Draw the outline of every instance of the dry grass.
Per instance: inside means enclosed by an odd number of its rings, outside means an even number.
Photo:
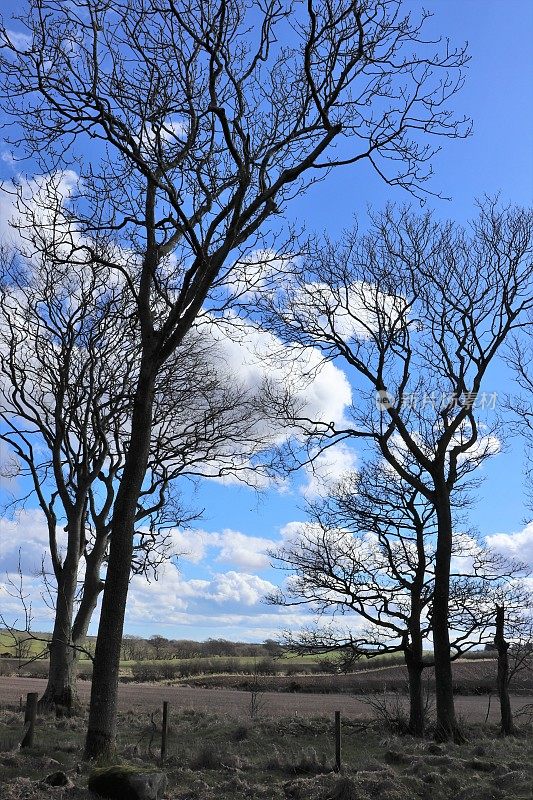
[[[343,775],[333,773],[333,719],[321,717],[250,720],[245,724],[230,717],[192,710],[171,711],[168,757],[162,766],[169,779],[168,800],[244,800],[249,797],[270,800],[416,800],[531,800],[533,781],[533,729],[525,730],[520,738],[501,739],[493,727],[467,727],[468,742],[464,745],[443,745],[387,734],[378,724],[368,721],[343,720]],[[74,800],[90,800],[86,787],[90,766],[82,761],[82,748],[86,719],[39,719],[35,748],[31,751],[0,753],[0,795],[3,800],[41,800],[52,797]],[[133,706],[120,714],[120,760],[141,767],[158,766],[161,718],[160,710]],[[0,741],[8,741],[21,730],[22,716],[18,711],[0,711]],[[46,774],[64,768],[75,785],[76,789],[47,788],[39,783]]]

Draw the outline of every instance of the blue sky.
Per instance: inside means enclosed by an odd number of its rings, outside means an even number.
[[[179,561],[179,571],[171,565],[157,583],[149,586],[136,579],[132,587],[126,622],[126,632],[203,639],[209,636],[260,640],[299,623],[300,616],[263,606],[261,596],[284,577],[270,568],[265,552],[269,540],[276,542],[291,523],[304,519],[302,487],[309,486],[309,477],[303,474],[281,493],[273,490],[260,494],[246,487],[203,481],[196,487],[193,503],[206,510],[197,532],[180,541],[190,554]],[[468,140],[442,140],[442,150],[434,160],[435,175],[431,188],[452,199],[447,201],[428,198],[428,205],[442,216],[464,221],[473,213],[475,197],[501,192],[502,200],[530,204],[533,185],[533,95],[531,43],[533,39],[533,4],[526,0],[430,0],[407,4],[418,10],[422,4],[434,13],[430,28],[459,44],[468,40],[471,58],[462,92],[453,100],[456,111],[473,117],[474,133]],[[380,206],[391,200],[402,202],[410,199],[400,190],[385,186],[367,165],[338,170],[293,203],[288,214],[310,228],[336,236],[356,218],[364,228],[367,205]],[[517,547],[523,556],[533,556],[533,531],[522,532],[527,514],[521,485],[523,454],[520,442],[509,442],[507,449],[484,466],[485,481],[470,519],[484,536],[498,536],[492,540],[510,553]],[[14,521],[5,516],[0,521],[0,572],[11,569],[16,543],[28,552],[27,584],[34,595],[36,626],[48,626],[50,617],[41,607],[37,580],[31,576],[30,561],[36,562],[44,541],[39,518],[30,505],[20,519]],[[485,387],[500,394],[509,390],[509,377],[501,367],[494,368]],[[0,593],[0,605],[13,615],[17,611],[6,596]],[[0,163],[4,178],[9,176],[9,165]],[[15,3],[2,3],[6,16]]]

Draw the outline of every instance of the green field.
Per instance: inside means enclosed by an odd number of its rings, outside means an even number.
[[[46,642],[52,635],[48,633],[34,633],[31,638],[24,634],[14,634],[21,643],[19,646],[14,640],[14,636],[6,631],[0,631],[0,654],[9,653],[16,658],[19,651],[23,658],[34,657],[43,651]]]
[[[303,672],[335,672],[335,654],[298,655],[287,651],[280,656],[272,657],[263,655],[249,656],[200,655],[190,658],[163,658],[145,657],[135,660],[121,660],[120,670],[122,677],[136,678],[138,673],[145,669],[145,680],[178,677],[182,675],[253,673],[266,674],[279,674]],[[8,674],[10,670],[17,670],[22,674],[43,676],[46,670],[46,643],[51,637],[50,633],[33,633],[31,637],[23,633],[15,634],[17,642],[12,634],[4,630],[0,631],[0,674]],[[362,658],[357,664],[357,669],[403,662],[400,654],[378,656],[372,659]],[[90,659],[80,655],[80,668],[82,672],[90,669]],[[90,645],[94,645],[95,637],[89,637],[88,641]],[[33,661],[41,655],[43,660]]]

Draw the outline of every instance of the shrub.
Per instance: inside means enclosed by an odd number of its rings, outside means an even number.
[[[294,664],[289,664],[291,665],[286,666],[284,670],[285,674],[288,676],[293,676],[299,674],[302,672],[301,668]]]
[[[262,659],[258,661],[256,666],[254,670],[255,673],[261,675],[276,675],[280,669],[278,663],[272,658],[267,657]]]
[[[28,677],[33,677],[44,678],[48,676],[49,668],[49,661],[38,660],[27,664],[20,669],[19,674]]]
[[[317,659],[316,663],[319,672],[330,674],[337,674],[341,671],[337,661],[332,660],[327,658],[322,659]]]
[[[221,749],[210,742],[206,742],[201,747],[196,754],[192,756],[190,763],[191,769],[219,769],[222,765],[226,754]]]
[[[9,676],[13,675],[16,670],[12,665],[11,661],[0,660],[0,676]]]
[[[133,679],[138,682],[151,682],[156,681],[162,678],[161,665],[148,662],[139,661],[134,663],[131,668]]]
[[[398,734],[404,734],[408,732],[409,726],[408,716],[403,699],[397,691],[391,698],[385,693],[363,701],[374,710],[378,722],[388,731]]]
[[[170,661],[162,661],[159,667],[160,673],[162,678],[166,680],[173,680],[181,675],[181,668],[179,663]]]
[[[244,724],[238,724],[231,734],[231,738],[233,741],[238,742],[245,740],[249,735],[249,727]]]

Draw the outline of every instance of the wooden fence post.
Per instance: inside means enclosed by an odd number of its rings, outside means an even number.
[[[341,715],[340,711],[335,711],[335,771],[340,772],[342,767],[341,760]]]
[[[35,724],[36,716],[37,712],[38,694],[37,692],[32,692],[27,694],[24,725],[24,734],[21,744],[21,748],[31,747],[33,745]]]
[[[163,705],[162,735],[161,746],[161,758],[162,762],[165,759],[167,750],[168,723],[168,702],[164,700]]]

